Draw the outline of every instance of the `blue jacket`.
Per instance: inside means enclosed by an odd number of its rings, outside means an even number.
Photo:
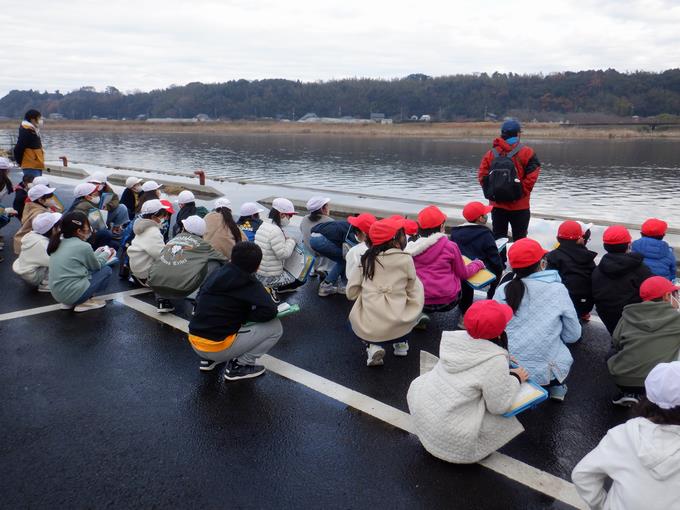
[[[452,227],[450,239],[457,244],[462,254],[472,260],[478,259],[483,261],[487,269],[495,273],[499,273],[503,271],[504,266],[496,245],[494,237],[491,231],[488,227],[478,224],[466,223],[460,226]]]
[[[565,344],[575,342],[581,337],[581,328],[578,317],[568,291],[562,283],[558,272],[554,270],[547,270],[531,274],[522,280],[525,286],[525,293],[519,308],[506,328],[510,354],[516,358],[520,365],[527,369],[532,380],[541,385],[547,385],[553,379],[563,382],[570,370],[573,360],[571,353]],[[506,304],[505,297],[506,283],[499,286],[494,297],[496,301]]]
[[[653,274],[664,277],[672,281],[676,278],[676,259],[673,250],[667,242],[650,237],[643,237],[633,242],[632,247],[632,251],[643,255],[645,264],[649,267]]]
[[[351,234],[351,226],[348,221],[344,220],[332,221],[315,224],[311,230],[311,234],[318,234],[322,235],[336,246],[341,247],[347,238],[352,245],[357,244],[356,238],[352,232]]]

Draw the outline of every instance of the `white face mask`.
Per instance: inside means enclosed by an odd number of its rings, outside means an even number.
[[[284,227],[289,225],[290,221],[290,217],[286,216],[282,216],[281,219],[281,226]]]
[[[97,196],[91,197],[88,201],[96,205],[97,204],[99,204],[101,198],[98,194]]]
[[[44,123],[44,121],[41,117],[38,122],[38,126],[41,127],[43,127]]]

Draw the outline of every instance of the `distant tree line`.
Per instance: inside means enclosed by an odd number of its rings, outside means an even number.
[[[680,69],[672,69],[660,73],[644,72],[621,73],[611,69],[539,75],[506,74],[502,73],[432,77],[421,74],[390,80],[360,78],[308,83],[279,79],[253,80],[238,80],[215,84],[191,83],[148,92],[137,91],[124,93],[113,87],[98,92],[91,86],[67,93],[13,90],[0,100],[0,115],[16,118],[21,117],[27,109],[36,108],[46,114],[59,113],[70,119],[86,119],[95,116],[116,119],[135,119],[138,115],[187,118],[201,114],[224,119],[280,118],[297,119],[309,112],[328,117],[367,117],[372,113],[382,113],[397,120],[428,114],[438,120],[482,119],[489,115],[558,116],[573,113],[597,113],[621,116],[654,116],[662,114],[680,115]]]

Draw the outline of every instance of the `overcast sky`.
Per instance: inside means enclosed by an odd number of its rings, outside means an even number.
[[[172,0],[68,0],[33,0],[0,10],[0,97],[12,89],[71,90],[88,84],[99,89],[111,84],[123,91],[155,89],[193,81],[218,82],[234,79],[283,78],[310,81],[349,77],[401,77],[415,72],[433,75],[495,71],[529,73],[607,68],[656,71],[680,66],[680,2],[668,0],[475,1],[391,0],[238,0],[177,2]]]

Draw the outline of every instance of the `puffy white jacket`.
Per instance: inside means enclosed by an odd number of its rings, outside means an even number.
[[[595,449],[590,452],[577,464],[572,473],[572,479],[579,494],[592,509],[614,510],[623,509],[638,510],[680,510],[680,425],[657,425],[644,418],[635,418],[610,430]],[[605,491],[605,482],[609,477],[613,482],[609,491]]]
[[[127,251],[129,259],[130,268],[133,274],[138,278],[144,280],[148,279],[151,266],[155,261],[159,259],[161,252],[165,245],[163,236],[160,230],[160,225],[151,219],[141,218],[135,222],[133,229],[135,236]]]
[[[500,448],[524,430],[516,417],[506,418],[502,416],[511,406],[520,388],[518,379],[510,375],[508,352],[490,341],[473,339],[464,331],[444,331],[440,346],[440,359],[431,371],[420,376],[412,382],[407,395],[407,399],[416,433],[426,450],[438,458],[455,463],[472,463],[477,462]]]
[[[17,275],[24,276],[34,273],[40,267],[49,267],[49,256],[46,251],[49,241],[47,237],[34,231],[29,231],[21,240],[21,250],[19,255],[12,265],[12,269]]]
[[[254,242],[261,248],[263,255],[262,261],[257,273],[262,276],[267,277],[274,277],[282,274],[285,260],[293,253],[297,242],[294,239],[286,238],[283,231],[275,224],[269,220],[262,223],[256,233]]]

